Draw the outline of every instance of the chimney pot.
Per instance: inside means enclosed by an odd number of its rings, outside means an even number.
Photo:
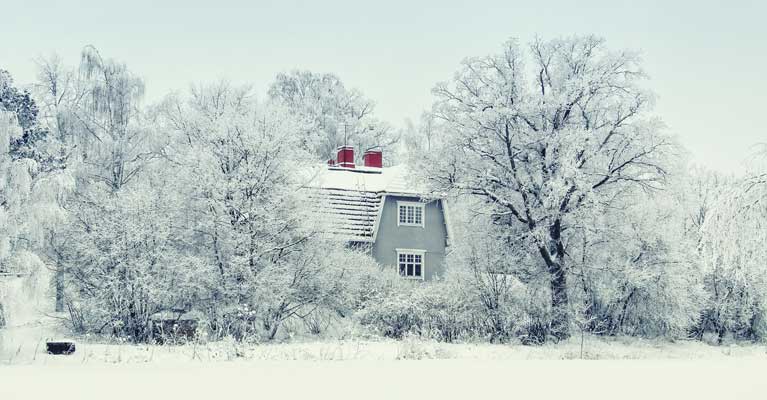
[[[378,168],[382,168],[382,150],[379,148],[375,148],[366,151],[363,156],[364,166],[367,167]]]
[[[354,150],[353,146],[346,145],[338,147],[337,152],[337,165],[341,167],[348,168],[355,168],[354,159]]]

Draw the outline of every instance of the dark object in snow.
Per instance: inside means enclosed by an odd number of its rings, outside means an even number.
[[[0,329],[4,328],[6,324],[4,309],[3,305],[4,304],[0,303]]]
[[[200,316],[193,312],[181,314],[172,312],[156,313],[151,317],[152,333],[152,337],[157,344],[170,344],[193,340],[197,337]]]
[[[61,355],[68,355],[74,353],[76,348],[75,343],[71,341],[48,341],[46,344],[48,354]]]

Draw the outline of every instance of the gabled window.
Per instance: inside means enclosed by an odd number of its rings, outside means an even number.
[[[398,226],[412,226],[425,227],[425,210],[424,203],[417,202],[397,201],[398,209]]]
[[[425,250],[409,249],[396,249],[398,261],[398,271],[400,275],[406,278],[423,280],[425,273]]]

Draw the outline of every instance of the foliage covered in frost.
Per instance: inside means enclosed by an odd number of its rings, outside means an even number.
[[[653,190],[661,185],[666,174],[665,156],[673,147],[671,140],[659,131],[663,124],[649,114],[653,97],[640,86],[643,76],[638,55],[631,52],[610,50],[602,39],[588,36],[546,41],[537,40],[526,47],[513,40],[506,43],[500,54],[466,59],[452,81],[440,84],[433,90],[437,98],[433,113],[441,122],[445,135],[443,147],[424,163],[427,178],[436,190],[478,196],[493,206],[494,223],[523,234],[517,237],[540,261],[541,272],[547,276],[551,297],[550,332],[557,337],[568,337],[572,258],[567,254],[579,227],[619,198],[629,196],[640,189]]]
[[[335,147],[348,144],[363,150],[377,146],[383,148],[390,156],[398,138],[388,124],[374,117],[375,104],[356,89],[347,89],[338,77],[332,74],[320,74],[307,71],[295,70],[288,73],[279,73],[267,92],[271,99],[287,107],[305,122],[300,132],[299,145],[321,160],[336,157]],[[358,158],[363,155],[360,151]]]
[[[298,71],[278,75],[260,103],[250,89],[221,83],[195,86],[188,92],[171,94],[156,105],[143,104],[144,81],[122,64],[87,46],[76,69],[54,57],[38,61],[39,81],[32,92],[17,89],[7,73],[0,70],[0,272],[27,275],[26,285],[37,285],[52,270],[57,311],[63,311],[75,332],[112,335],[137,342],[155,341],[166,326],[193,320],[190,336],[266,341],[300,332],[320,335],[350,324],[396,339],[416,335],[447,342],[477,340],[539,344],[573,334],[622,335],[763,340],[767,335],[767,218],[765,166],[757,164],[745,178],[727,177],[689,166],[652,112],[653,95],[644,89],[640,58],[635,52],[611,50],[601,38],[586,36],[521,43],[508,40],[499,54],[466,59],[451,81],[437,84],[433,109],[397,133],[373,115],[374,103],[356,90],[347,89],[335,75]],[[329,238],[302,188],[311,168],[345,142],[361,149],[383,146],[389,163],[402,152],[438,196],[449,196],[451,233],[446,275],[434,283],[412,282],[378,266],[369,254]]]
[[[707,189],[716,192],[716,198],[710,208],[700,213],[701,225],[699,248],[704,267],[703,276],[708,297],[697,333],[714,332],[721,343],[728,334],[737,338],[752,339],[763,339],[767,337],[767,254],[767,182],[764,165],[756,163],[753,170],[744,178],[728,182],[704,181],[700,183],[708,185]]]
[[[152,341],[157,323],[191,313],[198,315],[199,327],[217,336],[274,338],[286,320],[302,320],[315,332],[325,325],[316,319],[351,313],[352,298],[348,287],[355,275],[374,267],[370,260],[326,239],[305,206],[295,166],[311,164],[312,156],[301,145],[302,122],[280,105],[257,103],[249,90],[222,84],[196,87],[187,96],[172,96],[150,112],[143,112],[139,104],[144,85],[123,65],[103,58],[93,48],[85,48],[77,86],[87,101],[69,110],[80,122],[67,127],[78,147],[77,190],[69,204],[70,219],[51,244],[66,285],[66,307],[76,331],[114,334],[136,341]]]

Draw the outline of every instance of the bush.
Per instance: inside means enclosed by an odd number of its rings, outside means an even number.
[[[377,333],[390,338],[401,339],[410,335],[446,342],[473,340],[485,340],[506,342],[515,337],[529,334],[528,327],[534,327],[524,321],[532,320],[519,298],[505,298],[493,303],[493,308],[488,308],[488,303],[483,300],[480,293],[465,276],[454,274],[448,276],[446,280],[426,283],[403,281],[390,286],[390,290],[379,293],[381,296],[369,302],[358,314],[359,322],[374,329]],[[523,287],[519,287],[521,296]]]

